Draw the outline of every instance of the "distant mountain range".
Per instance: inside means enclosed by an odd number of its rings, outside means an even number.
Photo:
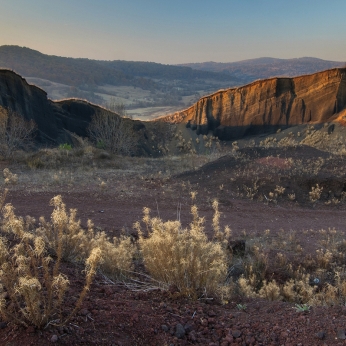
[[[202,96],[210,94],[220,89],[225,89],[246,84],[258,79],[264,79],[276,76],[285,76],[289,77],[313,73],[331,68],[345,66],[344,62],[327,61],[315,58],[284,59],[262,58],[229,63],[218,63],[214,62],[194,63],[179,65],[167,65],[151,62],[123,61],[119,60],[111,61],[93,60],[82,58],[70,58],[43,54],[37,51],[24,47],[5,45],[0,47],[0,68],[11,69],[28,79],[29,82],[37,85],[46,91],[50,99],[60,99],[73,97],[85,99],[93,103],[107,106],[112,99],[119,103],[125,104],[127,109],[138,110],[138,114],[142,114],[142,108],[150,109],[157,107],[174,107],[174,111],[188,107]]]
[[[80,86],[87,85],[91,86],[107,84],[112,85],[131,86],[140,87],[144,89],[155,89],[160,88],[165,81],[169,81],[180,80],[184,82],[192,82],[195,80],[204,80],[208,79],[220,82],[234,83],[234,78],[230,75],[217,72],[201,71],[184,66],[166,65],[150,62],[137,62],[116,60],[112,61],[93,60],[81,58],[69,58],[57,56],[46,55],[34,50],[24,47],[4,45],[0,47],[0,68],[9,68],[24,76],[31,77],[36,77],[67,85],[76,86]]]
[[[125,104],[128,109],[138,109],[154,107],[175,107],[179,109],[186,107],[203,95],[219,89],[240,85],[242,82],[231,75],[217,72],[203,71],[184,66],[166,65],[152,62],[112,61],[91,60],[82,58],[78,59],[47,55],[31,49],[23,47],[8,46],[0,46],[0,68],[6,68],[11,69],[28,79],[30,83],[34,83],[46,91],[51,99],[60,99],[73,97],[85,99],[93,103],[108,107],[111,98],[115,98],[117,102]],[[53,86],[51,82],[60,84]],[[142,90],[150,92],[143,93]]]
[[[244,84],[254,80],[280,76],[291,77],[313,73],[337,67],[342,67],[346,65],[346,62],[333,61],[329,61],[311,57],[307,57],[291,59],[281,59],[266,57],[261,57],[263,58],[252,59],[229,63],[206,62],[200,63],[190,63],[179,65],[180,66],[190,67],[197,70],[215,72],[231,75],[232,77],[240,79]]]

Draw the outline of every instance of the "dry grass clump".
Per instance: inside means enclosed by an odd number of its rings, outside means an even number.
[[[316,184],[316,186],[312,186],[311,191],[309,193],[309,198],[312,203],[314,203],[320,199],[323,188],[324,187],[320,187],[319,184]]]
[[[294,135],[291,131],[287,136],[281,139],[277,144],[278,147],[283,147],[281,148],[290,147],[296,147],[299,143],[294,139]]]
[[[100,155],[101,150],[95,149],[91,145],[83,147],[75,147],[68,150],[63,149],[59,148],[49,148],[41,149],[31,154],[26,156],[25,162],[29,168],[34,169],[55,169],[59,170],[63,167],[78,167],[91,166],[96,156]]]
[[[274,191],[279,196],[283,195],[285,191],[285,188],[281,186],[277,185],[276,186],[276,187]]]
[[[10,185],[10,184],[14,185],[17,184],[18,180],[18,178],[17,174],[13,174],[8,168],[5,168],[3,171],[3,175],[5,184]]]
[[[281,292],[279,285],[277,284],[275,280],[268,282],[265,280],[264,279],[262,288],[260,289],[258,294],[259,296],[260,297],[266,299],[270,301],[280,300],[282,299]]]
[[[83,230],[80,224],[80,220],[76,220],[76,210],[71,208],[68,213],[60,195],[51,200],[50,204],[54,207],[51,217],[51,221],[47,222],[41,216],[39,227],[35,228],[35,221],[32,217],[22,218],[15,215],[13,206],[8,204],[3,208],[2,231],[4,235],[0,239],[0,314],[4,320],[9,321],[27,326],[31,324],[41,328],[50,323],[61,325],[67,323],[80,308],[82,302],[90,288],[94,276],[98,268],[106,275],[115,278],[127,276],[129,271],[133,269],[133,257],[137,248],[128,237],[115,238],[111,241],[103,231],[95,234],[93,223],[89,220],[87,230]],[[67,317],[62,317],[62,306],[69,284],[68,278],[59,272],[60,264],[62,259],[70,261],[81,261],[85,262],[86,281],[74,308]],[[0,208],[2,205],[6,194],[6,190],[0,197]]]
[[[295,193],[290,193],[292,194],[288,194],[288,198],[290,201],[294,201],[296,198],[296,197]]]
[[[245,185],[243,187],[245,191],[246,197],[252,200],[254,199],[254,198],[258,193],[259,186],[258,183],[258,179],[256,180],[254,180],[252,188],[251,186],[249,187]]]
[[[290,262],[289,258],[295,253],[304,251],[300,246],[299,252],[295,231],[286,234],[283,230],[278,234],[279,242],[283,245],[285,238],[284,252],[276,253],[273,261],[269,261],[267,253],[279,247],[276,241],[269,243],[266,238],[267,232],[257,240],[255,244],[247,248],[245,256],[242,260],[243,274],[236,283],[240,293],[248,297],[272,300],[282,300],[299,304],[320,305],[330,306],[339,304],[344,305],[346,301],[346,271],[345,267],[346,259],[344,253],[346,245],[343,232],[339,232],[334,229],[313,232],[323,238],[319,241],[321,248],[317,248],[315,253],[305,255],[301,260]]]
[[[177,287],[181,294],[188,296],[196,297],[204,295],[216,294],[223,280],[225,279],[227,270],[227,260],[224,249],[219,241],[209,241],[204,231],[204,219],[199,217],[197,207],[193,204],[191,211],[193,219],[188,229],[183,229],[180,221],[169,221],[165,222],[158,218],[151,218],[149,209],[145,207],[143,221],[146,226],[147,234],[147,238],[144,234],[138,221],[135,226],[139,233],[139,243],[145,266],[153,278],[167,285],[173,285]],[[216,235],[219,236],[220,231],[218,227],[218,215],[213,219]],[[217,208],[216,203],[213,207]]]
[[[310,284],[310,274],[303,274],[298,277],[287,281],[282,285],[281,290],[283,298],[287,301],[292,302],[303,304],[309,304],[313,305],[311,301],[315,294],[317,287]]]
[[[102,252],[103,256],[103,261],[100,265],[99,268],[104,275],[113,279],[118,279],[128,277],[134,266],[133,261],[134,256],[137,250],[137,248],[133,243],[130,237],[122,236],[119,238],[114,237],[112,241],[107,236],[105,232],[97,232],[95,236],[91,236],[90,243],[91,248],[100,248]],[[89,229],[93,226],[89,221]]]
[[[270,281],[264,280],[260,282],[253,271],[249,277],[242,276],[238,281],[240,291],[244,296],[255,298],[257,297],[266,299],[271,301],[278,300],[284,300],[289,302],[302,303],[308,303],[312,305],[312,300],[315,294],[317,287],[310,284],[310,275],[302,273],[299,270],[295,272],[296,277],[288,280],[282,284],[277,283],[275,279]]]
[[[62,259],[70,261],[80,261],[88,257],[94,248],[101,249],[103,256],[103,261],[98,267],[104,274],[114,278],[121,276],[128,276],[127,272],[133,269],[133,257],[136,250],[129,237],[113,238],[112,242],[106,235],[105,232],[95,232],[93,223],[90,219],[88,222],[88,229],[84,230],[80,224],[80,220],[76,220],[77,209],[71,209],[68,213],[60,195],[52,199],[50,203],[54,208],[51,217],[51,222],[46,222],[42,216],[40,219],[40,227],[34,231],[44,238],[46,243],[55,255],[60,251]]]
[[[76,220],[77,209],[72,209],[68,212],[66,209],[66,205],[63,203],[61,195],[59,195],[52,198],[49,204],[54,207],[51,216],[51,221],[47,222],[44,217],[41,217],[39,226],[35,231],[36,234],[42,237],[47,245],[54,255],[61,252],[61,258],[64,260],[73,261],[80,260],[87,257],[88,253],[86,246],[89,242],[88,234],[83,230],[80,224],[80,220]]]
[[[100,249],[94,247],[86,261],[86,283],[75,306],[66,319],[62,318],[62,307],[65,294],[68,290],[69,282],[68,278],[60,272],[60,265],[63,247],[63,238],[58,238],[56,246],[57,250],[55,260],[50,256],[44,238],[31,232],[28,228],[31,223],[15,216],[13,206],[8,204],[4,207],[2,227],[3,235],[0,239],[0,314],[3,320],[26,326],[31,325],[41,328],[51,322],[58,324],[65,324],[78,310],[86,294],[90,288],[98,263],[102,261]]]
[[[260,141],[260,142],[259,146],[261,147],[268,148],[275,147],[277,144],[277,139],[274,137],[266,137],[264,140]]]

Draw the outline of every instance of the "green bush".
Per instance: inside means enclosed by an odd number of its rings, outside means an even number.
[[[59,147],[60,150],[65,150],[70,151],[72,150],[72,146],[70,144],[66,143],[62,144],[60,144]]]

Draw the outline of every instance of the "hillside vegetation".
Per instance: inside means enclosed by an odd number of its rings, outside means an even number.
[[[209,62],[199,63],[191,63],[180,65],[203,71],[217,72],[231,75],[234,77],[238,78],[244,83],[248,83],[254,80],[259,79],[270,78],[276,76],[294,77],[305,74],[309,74],[328,69],[345,66],[345,62],[334,61],[330,61],[309,57],[290,59],[281,59],[266,57],[246,60],[236,62],[226,63]]]

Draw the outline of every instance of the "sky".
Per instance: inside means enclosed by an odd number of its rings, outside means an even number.
[[[211,61],[220,62],[229,62],[262,57],[287,58],[312,57],[337,61],[346,61],[346,0],[173,0],[0,0],[0,45],[15,45],[24,46],[51,55],[106,60],[150,61],[166,64],[174,64]]]

